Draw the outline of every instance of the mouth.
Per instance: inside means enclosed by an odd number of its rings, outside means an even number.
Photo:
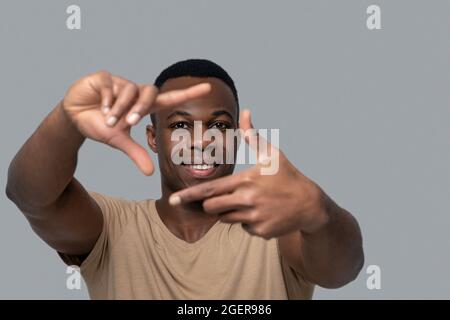
[[[219,164],[186,164],[182,163],[181,165],[188,174],[193,177],[198,178],[202,178],[212,176],[217,170],[219,166]]]

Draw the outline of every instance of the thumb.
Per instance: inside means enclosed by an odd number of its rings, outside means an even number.
[[[254,128],[251,118],[251,112],[248,108],[241,111],[240,116],[239,128],[243,131],[245,141],[255,151],[257,155],[257,159],[258,163],[265,164],[270,161],[270,157],[274,155],[275,150],[269,141],[259,134],[258,130]]]
[[[122,133],[112,138],[108,143],[111,146],[120,150],[125,153],[128,157],[132,159],[133,161],[143,173],[147,176],[151,176],[154,170],[154,166],[150,156],[146,150],[139,144],[134,141],[131,136],[125,133]]]
[[[239,126],[242,130],[246,131],[250,129],[254,129],[251,119],[251,112],[249,109],[245,109],[241,111],[240,116]]]

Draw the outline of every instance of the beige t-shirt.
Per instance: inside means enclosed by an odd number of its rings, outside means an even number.
[[[141,200],[130,200],[89,191],[100,207],[104,217],[103,229],[93,249],[79,267],[88,289],[91,299],[311,299],[314,286],[302,279],[301,275],[287,265],[279,252],[277,238],[268,240],[248,234],[239,223],[230,224],[219,221],[200,239],[193,243],[189,243],[175,236],[166,226],[159,216],[153,199]],[[63,260],[68,264],[77,264],[77,257],[60,254]]]

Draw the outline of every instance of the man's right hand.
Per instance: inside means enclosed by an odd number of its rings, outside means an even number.
[[[199,84],[186,89],[169,91],[164,93],[159,93],[157,87],[150,85],[139,85],[121,77],[112,75],[106,71],[101,71],[82,78],[75,82],[68,90],[63,100],[62,107],[65,113],[83,136],[109,145],[122,151],[131,158],[145,175],[151,175],[154,170],[153,163],[148,152],[131,137],[130,132],[131,127],[139,122],[143,116],[156,112],[162,108],[176,105],[206,94],[212,89],[208,83]]]

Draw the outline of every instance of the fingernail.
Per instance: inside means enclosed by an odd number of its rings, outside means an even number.
[[[117,122],[117,118],[114,116],[112,116],[108,118],[106,123],[107,123],[108,126],[115,126],[113,125]]]
[[[105,106],[103,107],[102,108],[102,112],[105,116],[110,110],[110,108],[106,106]]]
[[[140,119],[140,115],[137,113],[133,113],[127,117],[127,120],[130,125],[135,125]]]
[[[171,196],[169,199],[169,204],[173,206],[177,205],[181,203],[181,199],[180,196]]]
[[[260,164],[265,165],[269,165],[271,162],[271,158],[266,156],[262,156],[260,160],[259,161]]]

